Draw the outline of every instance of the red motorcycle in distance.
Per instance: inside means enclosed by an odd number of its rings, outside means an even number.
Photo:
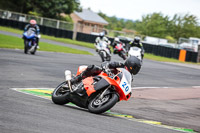
[[[131,96],[131,83],[132,77],[131,75],[126,69],[122,68],[116,70],[112,70],[104,67],[102,65],[102,70],[103,70],[99,75],[95,76],[88,77],[83,80],[80,82],[75,84],[71,84],[70,79],[71,81],[71,71],[67,70],[65,71],[65,75],[66,81],[65,81],[56,87],[52,94],[52,100],[55,104],[62,105],[66,104],[70,102],[80,107],[88,109],[90,112],[98,114],[102,113],[109,110],[110,109],[118,102],[122,100],[126,100],[127,102]],[[87,67],[88,66],[80,66],[77,72],[77,76],[78,75],[84,71]]]
[[[117,44],[114,48],[114,54],[118,54],[119,56],[125,60],[127,59],[127,55],[126,54],[127,52],[125,48],[124,49],[124,44],[121,42],[117,43]]]

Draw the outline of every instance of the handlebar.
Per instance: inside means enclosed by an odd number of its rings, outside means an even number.
[[[108,63],[106,62],[105,62],[101,64],[102,71],[108,75],[109,77],[113,77],[113,73],[111,71],[108,67]]]

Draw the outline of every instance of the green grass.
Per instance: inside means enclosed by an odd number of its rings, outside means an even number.
[[[180,63],[182,62],[176,59],[164,57],[154,55],[154,54],[145,53],[144,58],[152,60],[160,61],[165,62],[175,62]]]
[[[51,36],[49,36],[41,34],[41,38],[46,39],[47,39],[60,42],[71,44],[82,46],[94,49],[95,48],[93,43],[88,43],[79,41],[71,40],[73,39],[62,38],[58,38]],[[0,30],[2,31],[6,31],[18,34],[22,34],[23,32],[22,30],[6,27],[4,27],[0,26]]]
[[[0,30],[2,31],[6,31],[18,34],[22,34],[24,32],[22,30],[16,29],[13,28],[0,26]]]
[[[40,42],[40,49],[38,50],[42,51],[46,51],[59,52],[69,53],[78,54],[83,54],[92,55],[92,54],[86,51],[79,50],[70,48],[71,47],[67,47],[56,45],[50,44],[48,43]],[[4,48],[19,49],[24,49],[24,43],[23,39],[16,37],[0,34],[0,48]]]
[[[153,54],[151,54],[145,53],[144,58],[147,59],[158,61],[164,62],[168,62],[181,63],[197,64],[200,65],[200,63],[187,62],[183,62],[173,58],[169,58],[165,57],[157,56]]]

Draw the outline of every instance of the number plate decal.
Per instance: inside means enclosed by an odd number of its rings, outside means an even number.
[[[120,82],[120,87],[121,87],[125,95],[129,94],[131,91],[131,85],[129,84],[128,83],[125,77],[122,77],[121,84]]]

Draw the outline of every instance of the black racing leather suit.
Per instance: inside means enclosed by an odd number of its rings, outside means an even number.
[[[71,80],[72,85],[74,83],[75,83],[79,82],[84,79],[91,76],[95,76],[101,73],[103,70],[101,67],[94,65],[89,65],[86,70],[82,72],[82,73]],[[120,62],[111,62],[107,64],[107,66],[109,69],[124,68],[124,64]]]

